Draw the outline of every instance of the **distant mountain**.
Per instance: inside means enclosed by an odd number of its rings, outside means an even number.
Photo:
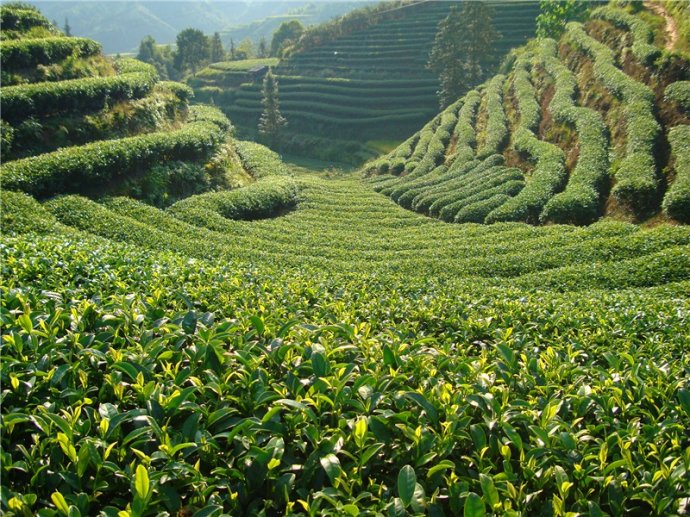
[[[292,19],[295,15],[305,24],[319,23],[355,7],[356,2],[334,2],[327,0],[314,1],[274,0],[214,1],[208,0],[186,1],[54,1],[39,0],[31,2],[39,8],[49,20],[55,20],[61,28],[67,18],[73,34],[94,39],[102,43],[106,53],[129,52],[136,51],[143,36],[152,35],[161,44],[172,43],[180,31],[189,27],[199,28],[206,33],[222,31],[227,42],[231,37],[237,41],[247,37],[257,40],[263,37],[269,39],[274,29],[285,19]]]

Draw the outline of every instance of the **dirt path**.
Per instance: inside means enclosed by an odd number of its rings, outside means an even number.
[[[679,37],[678,29],[675,21],[671,15],[669,15],[664,6],[656,2],[646,1],[643,5],[665,19],[665,30],[667,34],[666,50],[671,50],[673,49]]]

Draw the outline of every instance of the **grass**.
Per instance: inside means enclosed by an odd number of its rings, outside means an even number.
[[[210,68],[219,70],[244,71],[248,71],[257,67],[267,66],[272,67],[277,66],[279,62],[279,58],[258,58],[256,59],[252,59],[233,61],[225,61],[211,64]]]

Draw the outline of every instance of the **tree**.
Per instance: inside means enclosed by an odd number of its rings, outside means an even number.
[[[168,45],[162,48],[157,45],[153,37],[149,35],[143,38],[140,44],[137,56],[138,60],[154,65],[158,72],[161,79],[165,80],[175,78],[173,66],[173,57]]]
[[[288,22],[283,22],[273,34],[271,45],[271,56],[279,56],[286,47],[291,43],[297,41],[304,32],[304,26],[297,20],[293,20]]]
[[[236,58],[239,60],[252,59],[255,54],[253,41],[249,38],[245,38],[237,47],[235,51]]]
[[[260,58],[264,58],[268,56],[268,47],[266,39],[262,37],[259,43],[258,48],[258,57]]]
[[[225,60],[225,52],[219,33],[215,32],[212,37],[210,43],[210,58],[213,63],[219,62]]]
[[[229,55],[230,53],[230,60],[236,60],[236,49],[235,45],[234,40],[232,37],[230,40]]]
[[[70,25],[69,24],[68,19],[69,18],[65,17],[65,21],[63,31],[66,37],[67,36],[72,36],[71,29]]]
[[[281,130],[287,123],[286,119],[281,115],[279,107],[278,88],[278,83],[270,69],[263,80],[263,97],[262,102],[264,109],[260,119],[258,129],[260,134],[269,145],[275,145],[279,143]]]
[[[564,0],[560,1],[546,0],[540,0],[540,14],[536,17],[537,24],[536,35],[540,38],[551,38],[558,39],[564,30],[566,25],[570,21],[583,20],[588,9],[588,2],[581,0]]]
[[[485,63],[491,62],[496,41],[501,37],[491,23],[491,9],[482,1],[464,2],[460,12],[454,6],[447,17],[440,23],[430,55],[428,67],[438,74],[440,83],[439,96],[441,107],[446,107],[467,91],[478,84],[488,76],[489,70]]]
[[[179,33],[176,40],[177,48],[175,59],[175,66],[181,72],[183,72],[190,67],[194,76],[198,68],[203,65],[205,61],[209,59],[210,55],[210,47],[208,38],[199,29],[188,28]]]

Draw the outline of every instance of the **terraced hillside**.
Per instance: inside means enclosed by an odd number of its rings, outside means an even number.
[[[408,4],[380,14],[371,26],[349,32],[296,53],[281,62],[275,69],[280,87],[281,110],[289,123],[287,149],[305,155],[331,152],[332,156],[358,163],[373,156],[364,144],[370,140],[405,139],[437,112],[438,100],[436,95],[438,80],[426,66],[438,25],[456,3],[427,1]],[[534,34],[538,3],[527,1],[488,2],[494,8],[493,23],[504,37],[497,43],[496,56],[487,66],[497,67],[509,49],[521,44]],[[262,110],[260,82],[247,82],[235,88],[221,81],[211,81],[202,86],[223,89],[216,92],[217,102],[241,130],[254,134]]]
[[[279,156],[258,144],[223,138],[225,153],[210,160],[244,177],[243,186],[181,195],[157,206],[104,186],[121,164],[118,153],[139,153],[138,137],[157,142],[161,132],[144,132],[137,135],[76,145],[2,163],[0,312],[3,334],[0,344],[0,511],[5,515],[207,515],[537,515],[683,515],[690,491],[690,226],[659,221],[647,227],[609,218],[584,226],[511,222],[448,224],[404,208],[375,191],[359,174],[308,170],[286,165]],[[531,181],[501,163],[490,138],[474,138],[472,119],[488,103],[513,117],[509,104],[500,103],[505,81],[531,65],[518,55],[515,70],[461,100],[408,144],[415,149],[432,149],[458,129],[455,157],[487,156],[466,171],[482,183],[494,176],[524,193]],[[161,167],[174,163],[178,147],[162,142],[135,159]],[[170,138],[195,122],[191,114],[166,118]],[[137,105],[114,103],[89,113],[130,113]],[[71,114],[35,112],[43,128],[51,117],[87,116],[84,107]],[[683,86],[663,90],[683,104]],[[687,144],[683,130],[675,129],[669,140]],[[196,114],[227,124],[215,110]],[[15,72],[17,84],[40,71]],[[36,175],[26,164],[49,163]],[[135,177],[140,169],[123,167],[123,175]],[[157,83],[140,99],[155,99]],[[10,126],[18,132],[21,110]],[[480,124],[498,128],[495,117]],[[46,146],[60,133],[46,133]],[[197,156],[186,164],[206,163]]]
[[[655,11],[635,11],[606,6],[594,10],[586,24],[570,23],[559,42],[549,39],[537,40],[515,51],[515,61],[509,75],[498,75],[439,114],[420,131],[395,150],[368,166],[375,190],[390,196],[404,207],[451,222],[514,222],[588,224],[607,214],[639,221],[663,212],[664,217],[690,223],[690,186],[687,165],[690,114],[687,110],[690,62],[688,54],[664,48],[664,22]]]
[[[2,6],[2,41],[0,49],[2,58],[2,164],[0,175],[3,189],[24,191],[41,198],[64,192],[78,192],[100,196],[110,191],[137,195],[161,203],[202,189],[229,185],[229,179],[224,168],[226,136],[231,128],[230,122],[219,110],[206,106],[187,106],[193,91],[184,84],[160,81],[154,67],[132,59],[111,60],[104,57],[97,42],[84,38],[67,37],[61,34],[38,12],[26,6]]]

